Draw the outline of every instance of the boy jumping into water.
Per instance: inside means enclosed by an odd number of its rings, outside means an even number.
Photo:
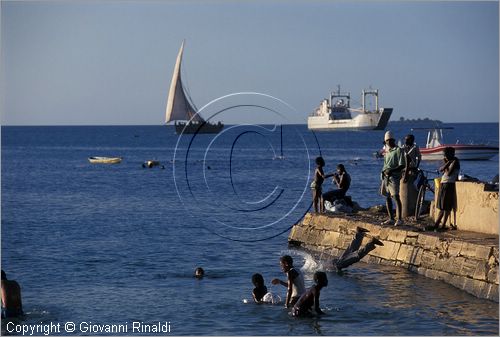
[[[300,298],[294,306],[292,311],[292,315],[296,317],[307,316],[311,314],[311,309],[314,307],[315,312],[320,315],[325,313],[320,309],[319,304],[320,292],[322,288],[328,286],[328,280],[326,274],[323,272],[319,271],[314,273],[314,279],[315,285],[308,289]]]
[[[287,294],[285,304],[287,308],[294,305],[305,291],[304,280],[302,274],[293,267],[293,260],[291,256],[285,255],[280,258],[280,263],[282,270],[287,276],[287,282],[282,281],[276,278],[272,280],[272,284],[275,285],[280,284],[287,287]]]
[[[384,245],[379,239],[372,237],[368,243],[364,247],[360,248],[361,244],[366,232],[370,231],[361,227],[357,227],[355,235],[352,241],[348,247],[344,252],[339,258],[333,260],[333,265],[336,270],[339,271],[359,261],[371,251],[374,250],[376,245],[382,246]]]

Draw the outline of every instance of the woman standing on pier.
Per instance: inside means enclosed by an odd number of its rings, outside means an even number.
[[[452,147],[446,147],[444,151],[444,163],[438,170],[443,173],[439,189],[436,208],[437,207],[440,211],[433,228],[434,229],[438,230],[442,219],[442,230],[446,229],[446,223],[451,212],[455,207],[456,194],[455,183],[458,179],[460,168],[460,162],[455,156],[455,149]],[[456,224],[450,224],[451,229],[456,229]]]

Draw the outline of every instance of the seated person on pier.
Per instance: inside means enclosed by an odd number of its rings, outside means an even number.
[[[368,230],[360,227],[356,227],[356,233],[351,243],[341,256],[333,261],[333,265],[338,272],[359,261],[371,251],[374,250],[376,245],[383,246],[383,244],[378,238],[372,237],[368,243],[363,247],[360,248],[361,244],[366,232],[370,232]]]
[[[323,194],[323,200],[326,200],[332,202],[337,199],[341,199],[344,198],[350,186],[351,182],[351,176],[347,173],[343,164],[337,164],[337,172],[333,174],[333,182],[337,185],[338,189],[332,190],[327,192]]]

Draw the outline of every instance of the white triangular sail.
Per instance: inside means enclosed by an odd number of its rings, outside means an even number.
[[[176,62],[169,91],[166,109],[165,123],[168,123],[172,121],[182,120],[189,121],[189,120],[203,122],[203,118],[196,113],[196,110],[186,95],[182,84],[181,75],[181,65],[184,46],[184,42],[183,42],[179,51]]]

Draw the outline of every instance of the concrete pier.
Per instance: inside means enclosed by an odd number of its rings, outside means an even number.
[[[327,215],[307,214],[302,220],[293,227],[289,236],[289,243],[311,251],[334,256],[338,256],[346,249],[350,242],[357,226],[364,227],[370,231],[369,235],[378,236],[385,246],[376,248],[362,260],[366,262],[398,266],[433,279],[441,280],[478,297],[498,302],[499,290],[498,262],[499,258],[498,235],[458,230],[443,232],[430,232],[422,231],[422,224],[410,223],[400,227],[378,225],[385,216],[372,212],[360,212],[354,215]]]

